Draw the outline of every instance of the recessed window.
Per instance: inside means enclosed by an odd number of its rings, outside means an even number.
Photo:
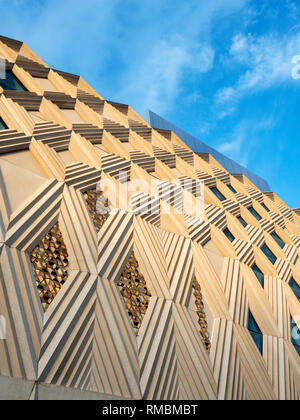
[[[8,128],[4,122],[1,118],[0,116],[0,130],[4,130]]]
[[[232,234],[228,228],[225,228],[223,232],[227,238],[228,238],[230,242],[233,242],[235,238]]]
[[[264,275],[262,271],[260,270],[256,264],[255,263],[252,267],[252,269],[258,280],[262,287],[264,288]]]
[[[261,205],[267,212],[271,212],[270,211],[264,203],[261,203]]]
[[[225,199],[225,198],[222,194],[216,187],[209,188],[211,189],[211,190],[216,196],[220,201],[224,201]]]
[[[233,188],[231,184],[228,184],[227,187],[235,194],[237,194],[237,191]]]
[[[22,84],[15,76],[12,72],[13,71],[6,71],[4,79],[0,78],[0,86],[5,90],[11,90],[22,91],[26,91],[25,87]]]
[[[292,317],[291,320],[291,329],[292,343],[297,351],[299,356],[300,356],[300,331]]]
[[[262,219],[262,218],[256,211],[253,207],[249,207],[248,209],[249,211],[258,221]]]
[[[255,343],[261,354],[263,354],[263,336],[261,331],[252,314],[250,310],[249,309],[248,322],[248,329]]]
[[[277,260],[276,256],[273,253],[265,243],[261,248],[261,249],[263,252],[267,257],[273,265],[274,265]]]
[[[271,235],[278,245],[283,249],[285,245],[285,244],[282,240],[276,233],[277,232],[273,232]]]
[[[241,216],[238,216],[237,218],[241,224],[245,227],[247,227],[248,224],[246,222]]]
[[[297,298],[300,303],[300,287],[296,282],[293,277],[292,277],[289,283],[289,285]]]

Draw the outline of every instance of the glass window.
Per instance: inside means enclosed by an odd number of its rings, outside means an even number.
[[[273,238],[281,248],[284,248],[285,244],[281,239],[276,233],[277,232],[273,232],[271,235]]]
[[[228,228],[226,228],[223,232],[230,241],[231,242],[233,242],[235,238],[232,234]]]
[[[291,320],[291,329],[292,343],[294,346],[300,357],[300,331],[292,317]]]
[[[13,71],[6,71],[5,77],[3,80],[1,77],[0,82],[0,86],[5,90],[11,90],[22,91],[26,91],[25,87],[22,84],[15,76],[12,72]]]
[[[255,263],[252,267],[252,269],[258,280],[262,287],[264,288],[264,275],[261,270],[260,270],[256,264]]]
[[[235,194],[237,194],[237,191],[233,188],[231,184],[228,184],[227,187]]]
[[[0,116],[0,130],[4,130],[8,128],[4,122],[1,118]]]
[[[258,220],[261,220],[262,218],[256,211],[253,207],[249,207],[248,209],[251,214]]]
[[[266,244],[264,244],[261,249],[263,252],[271,262],[274,265],[277,260],[276,256],[275,256]]]
[[[296,296],[299,302],[300,302],[300,287],[296,282],[293,277],[292,277],[289,283],[289,285]]]
[[[263,336],[261,331],[252,314],[250,310],[249,309],[248,322],[248,329],[253,339],[261,354],[263,354]]]
[[[270,211],[264,203],[261,204],[264,209],[268,212],[270,212]]]
[[[225,199],[225,198],[222,194],[216,187],[209,188],[211,189],[211,190],[216,196],[220,201],[224,201]]]
[[[247,224],[245,220],[240,216],[237,217],[237,218],[244,227],[247,227]]]

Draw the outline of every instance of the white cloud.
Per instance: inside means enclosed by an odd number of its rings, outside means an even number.
[[[198,45],[191,50],[180,40],[176,41],[163,41],[156,45],[143,63],[140,63],[139,67],[135,72],[135,76],[133,81],[131,74],[129,77],[129,83],[125,83],[126,87],[120,95],[124,97],[128,97],[132,95],[133,88],[136,96],[139,91],[144,93],[137,102],[136,100],[136,105],[139,109],[148,108],[153,109],[159,112],[163,111],[172,105],[175,97],[179,95],[180,91],[180,84],[183,78],[185,70],[194,70],[203,73],[208,71],[212,68],[214,57],[214,52],[210,46],[204,45],[205,46]],[[194,99],[200,96],[196,92],[192,99]]]
[[[152,45],[148,45],[147,54],[134,58],[135,65],[130,66],[124,75],[122,81],[124,88],[118,92],[118,96],[128,103],[129,101],[140,113],[144,113],[148,108],[160,113],[164,113],[174,108],[177,100],[181,101],[181,96],[192,72],[195,75],[208,72],[213,68],[215,57],[215,51],[210,40],[214,19],[221,15],[223,18],[240,9],[246,4],[249,0],[216,0],[212,2],[192,0],[188,3],[183,2],[176,6],[171,6],[172,14],[168,15],[164,29],[165,34],[160,33],[161,27],[157,29],[158,35],[155,28],[150,28],[153,39]],[[196,94],[202,95],[201,91]],[[143,32],[140,37],[143,38]]]
[[[251,156],[255,156],[255,152],[253,151],[253,147],[258,144],[259,139],[261,139],[267,131],[271,130],[276,124],[276,118],[272,115],[266,115],[258,121],[250,118],[241,120],[226,137],[224,142],[216,146],[218,151],[225,154],[247,168]]]
[[[244,95],[248,95],[254,92],[262,91],[282,83],[295,83],[291,75],[293,66],[292,63],[292,57],[300,53],[300,32],[296,33],[293,32],[280,38],[272,34],[265,36],[256,37],[251,34],[236,34],[232,40],[227,60],[239,67],[240,72],[236,83],[232,86],[228,86],[221,89],[215,94],[215,101],[217,105],[222,105],[239,101]]]
[[[82,75],[91,84],[105,97],[121,102],[130,103],[142,115],[149,107],[160,113],[175,108],[182,95],[186,93],[185,86],[189,85],[190,79],[196,79],[195,92],[201,96],[201,75],[212,69],[215,58],[215,52],[211,39],[213,26],[220,18],[227,19],[231,14],[241,10],[250,0],[190,0],[186,3],[179,0],[132,0],[125,2],[118,0],[87,0],[83,1],[65,0],[13,0],[7,8],[5,0],[0,0],[0,7],[3,11],[2,30],[5,35],[21,39],[26,43],[51,66]]]
[[[243,141],[243,137],[239,136],[237,137],[231,141],[226,142],[222,144],[218,147],[218,151],[225,154],[240,151],[241,146]]]

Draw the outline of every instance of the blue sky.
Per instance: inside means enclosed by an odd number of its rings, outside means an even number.
[[[284,0],[121,0],[9,0],[0,0],[1,20],[1,34],[24,41],[52,67],[81,75],[105,98],[129,104],[142,115],[150,109],[267,179],[272,189],[291,207],[300,207],[300,179],[299,114],[300,80],[292,77],[292,72],[297,75],[297,69],[292,62],[294,56],[300,55],[300,1]]]

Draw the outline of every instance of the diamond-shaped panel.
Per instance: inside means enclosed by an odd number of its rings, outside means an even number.
[[[121,291],[130,320],[137,336],[150,301],[151,294],[147,288],[146,282],[144,276],[140,273],[138,262],[133,252],[126,265],[119,281],[117,284],[121,289]]]
[[[33,266],[36,283],[44,311],[46,311],[68,278],[68,267],[69,263],[68,258],[68,253],[58,223],[53,226],[53,227],[45,236],[32,252],[30,256],[31,262]]]
[[[92,189],[87,191],[84,195],[87,205],[97,232],[98,233],[106,221],[110,214],[111,210],[111,204],[109,200],[105,197],[102,191],[96,189]]]
[[[194,293],[196,307],[197,309],[198,321],[200,328],[200,332],[201,338],[205,347],[209,354],[211,346],[207,325],[206,316],[206,315],[204,311],[204,305],[203,298],[200,285],[196,278],[195,278],[192,285],[193,289],[193,295]]]

